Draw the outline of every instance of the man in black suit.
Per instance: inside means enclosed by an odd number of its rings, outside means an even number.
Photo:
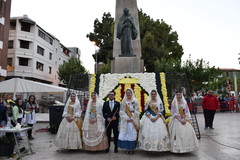
[[[118,129],[119,117],[120,103],[114,100],[115,97],[114,92],[110,91],[108,95],[110,101],[104,102],[103,108],[102,110],[105,121],[105,125],[107,128],[107,134],[109,146],[109,148],[104,152],[108,153],[109,151],[111,139],[111,134],[113,129],[114,139],[114,144],[115,146],[114,153],[116,153],[118,152],[118,148],[117,144],[118,140],[118,133],[119,135]]]

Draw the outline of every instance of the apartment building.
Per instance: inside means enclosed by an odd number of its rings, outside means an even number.
[[[10,20],[10,26],[8,46],[8,56],[7,60],[8,68],[7,78],[19,77],[32,80],[39,81],[45,83],[56,85],[60,84],[57,73],[59,65],[63,64],[65,62],[71,57],[75,57],[80,58],[80,51],[74,52],[76,50],[80,50],[75,48],[72,52],[66,47],[55,37],[46,31],[35,22],[26,15],[20,17],[12,17]]]

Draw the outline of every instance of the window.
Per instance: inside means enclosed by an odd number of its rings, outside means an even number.
[[[16,28],[16,21],[11,21],[10,24],[10,30],[15,30]]]
[[[44,71],[43,70],[44,65],[42,63],[38,62],[36,62],[36,69],[40,71]]]
[[[64,47],[63,52],[64,53],[68,56],[69,56],[69,51],[66,47],[65,49]]]
[[[37,47],[37,53],[43,56],[44,56],[44,49],[42,47],[38,46]]]
[[[38,36],[44,39],[45,39],[45,34],[40,30],[38,30]]]
[[[7,58],[7,65],[12,66],[12,58]]]
[[[53,40],[50,38],[50,42],[48,42],[52,45],[53,44]]]
[[[29,23],[23,22],[21,24],[21,31],[31,32],[30,31],[31,25]]]
[[[46,36],[45,40],[52,45],[53,43],[53,41],[50,37]]]
[[[49,74],[53,73],[52,72],[52,67],[49,66]]]
[[[53,53],[49,52],[49,59],[52,60],[52,54]]]
[[[19,57],[19,65],[22,66],[28,66],[28,58],[25,58]]]
[[[9,40],[8,43],[8,48],[11,49],[13,48],[14,41],[13,40]]]
[[[21,40],[20,41],[20,48],[29,49],[29,44],[30,42],[29,41]]]
[[[50,37],[40,30],[38,30],[38,36],[40,37],[52,45],[53,43],[53,41]]]

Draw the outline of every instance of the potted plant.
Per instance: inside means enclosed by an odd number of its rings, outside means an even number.
[[[15,145],[15,141],[13,136],[12,134],[8,134],[4,136],[1,136],[0,139],[0,156],[11,156],[13,154]]]

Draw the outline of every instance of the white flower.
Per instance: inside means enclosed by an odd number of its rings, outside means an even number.
[[[108,95],[109,91],[112,91],[118,84],[119,80],[120,80],[126,77],[128,78],[129,77],[137,79],[139,79],[138,83],[139,83],[142,88],[143,86],[143,89],[149,93],[150,93],[152,89],[156,89],[156,84],[155,73],[125,73],[123,74],[101,74],[100,78],[99,91],[99,97],[102,99],[106,97]]]

